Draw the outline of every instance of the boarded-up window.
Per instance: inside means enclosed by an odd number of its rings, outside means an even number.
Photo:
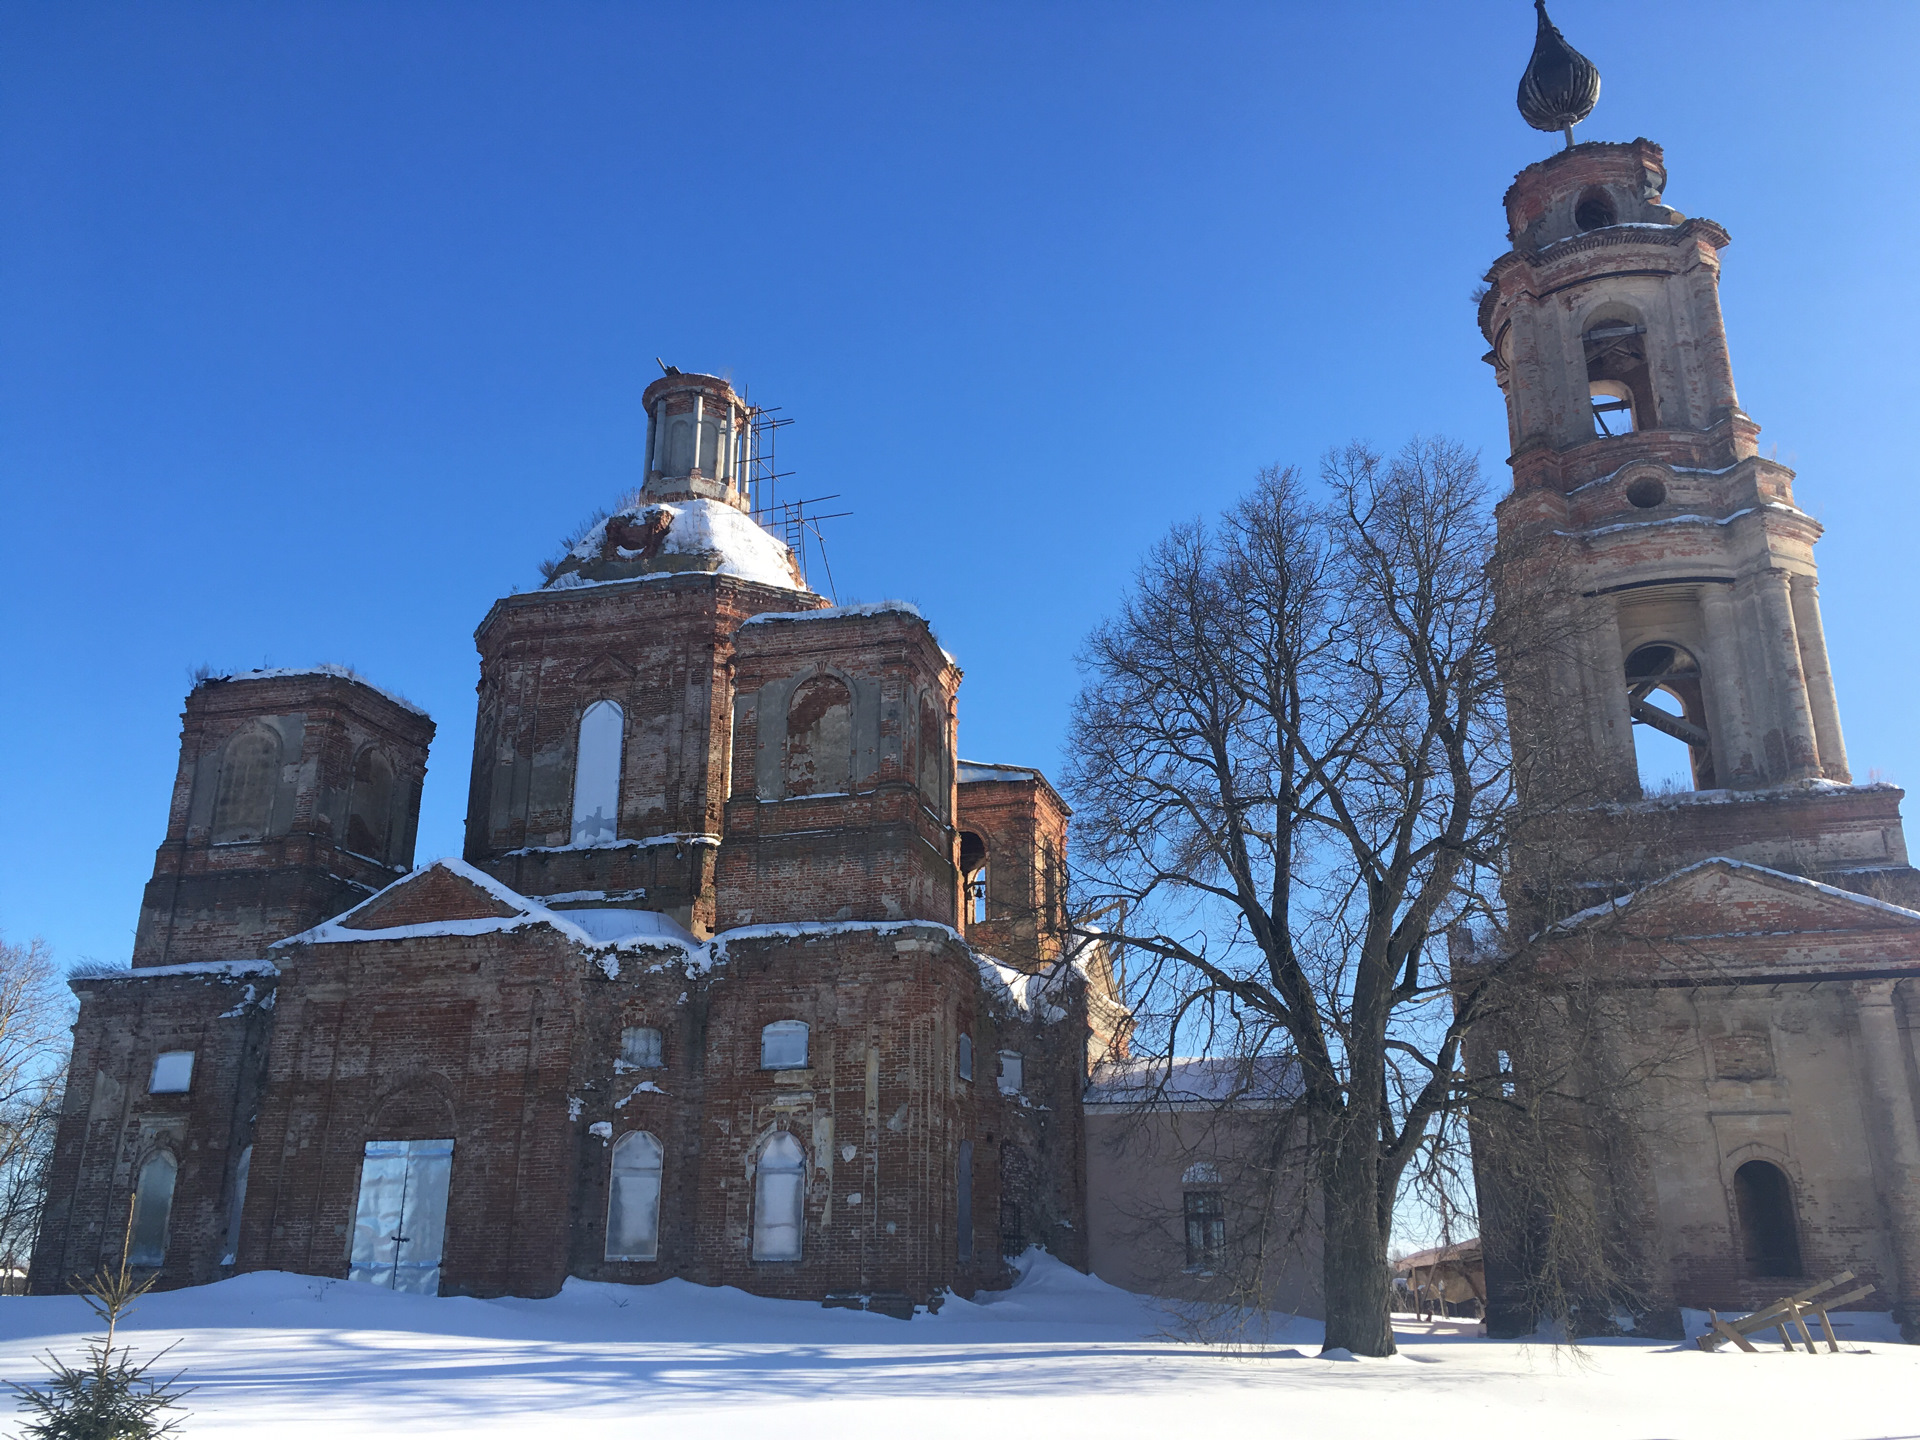
[[[636,1026],[623,1028],[620,1058],[623,1064],[632,1068],[660,1068],[664,1066],[662,1033],[658,1028]]]
[[[605,1256],[608,1260],[653,1261],[658,1255],[658,1230],[662,1169],[662,1147],[656,1138],[647,1132],[631,1132],[620,1137],[613,1147]]]
[[[802,683],[795,691],[787,715],[785,767],[786,792],[791,795],[846,793],[850,788],[852,751],[852,701],[847,687],[836,678],[821,676]]]
[[[958,1073],[961,1080],[969,1081],[973,1080],[973,1041],[971,1035],[962,1033],[959,1038],[958,1047]]]
[[[808,1026],[804,1021],[784,1020],[771,1023],[762,1028],[761,1062],[762,1069],[804,1069],[808,1062]]]
[[[393,788],[393,772],[391,764],[379,750],[369,747],[361,752],[355,763],[347,830],[347,848],[352,852],[386,863],[389,858]]]
[[[1022,1053],[1015,1051],[1000,1051],[999,1057],[998,1089],[1005,1094],[1021,1094],[1024,1086],[1024,1069]]]
[[[944,727],[933,705],[923,699],[920,706],[918,738],[918,783],[929,803],[944,817],[946,807],[944,801],[946,766]]]
[[[756,1162],[752,1243],[752,1257],[757,1260],[800,1260],[804,1225],[805,1156],[801,1145],[791,1134],[783,1131],[770,1137]]]
[[[156,1056],[150,1075],[149,1094],[187,1093],[191,1086],[195,1052],[188,1050],[162,1052]]]
[[[1750,1081],[1769,1077],[1775,1072],[1770,1037],[1767,1032],[1755,1030],[1715,1036],[1710,1041],[1716,1077],[1725,1080]]]
[[[273,734],[258,729],[245,732],[229,742],[221,762],[215,802],[212,839],[216,843],[229,843],[266,838],[271,822],[279,759],[279,742]]]
[[[136,1184],[128,1261],[134,1266],[157,1267],[163,1263],[167,1242],[171,1207],[177,1175],[177,1162],[171,1154],[161,1151],[150,1157],[140,1169]]]
[[[617,703],[602,699],[587,708],[580,723],[576,765],[571,843],[578,848],[612,844],[616,838],[625,714]]]
[[[221,1265],[231,1265],[237,1262],[239,1243],[250,1164],[252,1146],[248,1145],[241,1151],[236,1168],[229,1203],[229,1212]]]

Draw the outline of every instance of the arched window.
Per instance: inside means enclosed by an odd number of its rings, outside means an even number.
[[[690,472],[694,459],[694,441],[693,418],[689,412],[666,419],[667,434],[662,448],[665,459],[661,466],[662,473],[668,476],[683,476]]]
[[[356,759],[351,794],[346,842],[349,851],[386,863],[389,857],[393,787],[392,765],[379,750],[368,746]]]
[[[846,685],[831,676],[817,676],[802,683],[794,692],[787,716],[785,767],[786,792],[790,795],[846,793],[851,787],[852,701]]]
[[[617,838],[618,811],[625,715],[618,703],[603,699],[588,707],[581,719],[577,752],[571,845],[581,847],[612,844]]]
[[[648,1132],[636,1131],[622,1135],[612,1148],[605,1259],[648,1262],[658,1257],[658,1228],[663,1160],[661,1143]]]
[[[961,831],[959,861],[964,890],[963,918],[966,923],[983,923],[988,919],[987,848],[984,838],[973,831]]]
[[[1804,1274],[1789,1178],[1778,1166],[1763,1160],[1751,1160],[1741,1165],[1734,1175],[1735,1196],[1745,1257],[1750,1272],[1757,1277],[1797,1277]]]
[[[795,1020],[781,1020],[763,1026],[761,1048],[761,1068],[775,1070],[804,1069],[808,1063],[809,1028],[806,1022]]]
[[[1583,338],[1595,436],[1613,436],[1654,428],[1657,420],[1647,355],[1645,326],[1627,318],[1591,320]]]
[[[141,1167],[136,1183],[128,1261],[134,1266],[157,1267],[163,1263],[167,1243],[171,1208],[177,1175],[177,1163],[173,1155],[164,1150],[151,1156]]]
[[[945,729],[931,701],[923,699],[920,704],[918,735],[918,783],[929,804],[944,816],[947,768],[946,761]]]
[[[221,761],[215,801],[212,838],[215,844],[265,839],[270,829],[280,750],[278,738],[264,729],[251,729],[229,741]]]
[[[1692,655],[1678,645],[1659,643],[1639,646],[1626,660],[1626,680],[1637,764],[1643,793],[1650,796],[1677,790],[1714,788],[1717,780],[1706,716],[1700,667]],[[1664,696],[1666,704],[1655,704],[1655,696]]]
[[[804,1224],[805,1154],[800,1144],[791,1133],[780,1131],[768,1139],[756,1161],[752,1242],[752,1259],[789,1261],[801,1259]]]
[[[974,1053],[973,1040],[970,1034],[963,1033],[959,1036],[957,1063],[959,1079],[971,1082],[974,1077]]]

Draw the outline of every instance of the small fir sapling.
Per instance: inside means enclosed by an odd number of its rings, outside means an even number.
[[[95,1314],[106,1321],[106,1336],[89,1338],[85,1363],[76,1368],[49,1352],[45,1358],[51,1377],[36,1388],[7,1381],[30,1418],[20,1432],[33,1440],[149,1440],[177,1433],[182,1417],[161,1419],[161,1411],[181,1409],[179,1401],[194,1388],[178,1385],[180,1372],[161,1380],[148,1373],[174,1346],[168,1345],[143,1363],[134,1363],[132,1347],[115,1344],[118,1323],[154,1284],[157,1274],[135,1281],[128,1268],[134,1197],[129,1197],[127,1226],[117,1273],[103,1267],[92,1279],[74,1286]]]

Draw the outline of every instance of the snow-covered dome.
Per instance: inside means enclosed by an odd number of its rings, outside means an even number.
[[[570,548],[548,577],[545,588],[560,589],[678,573],[713,573],[791,590],[807,590],[790,547],[731,504],[706,498],[648,503],[644,497],[593,525]]]

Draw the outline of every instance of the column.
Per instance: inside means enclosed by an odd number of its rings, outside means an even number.
[[[1822,773],[1830,780],[1849,783],[1850,778],[1819,607],[1816,576],[1799,574],[1791,579],[1792,608]]]
[[[1765,778],[1759,761],[1748,696],[1742,684],[1741,644],[1731,585],[1711,584],[1701,586],[1700,605],[1708,647],[1699,658],[1703,673],[1708,726],[1713,742],[1717,783],[1724,788],[1760,784]]]
[[[1760,627],[1759,640],[1766,667],[1763,681],[1771,695],[1773,717],[1777,726],[1780,754],[1776,757],[1774,744],[1768,744],[1768,772],[1773,779],[1798,779],[1819,777],[1820,767],[1790,595],[1789,575],[1781,569],[1768,569],[1751,579],[1758,606]]]
[[[1897,981],[1884,980],[1857,984],[1855,994],[1868,1089],[1865,1108],[1888,1138],[1887,1167],[1881,1188],[1896,1274],[1888,1278],[1895,1293],[1887,1297],[1906,1340],[1920,1343],[1920,1127],[1909,1077],[1907,1047],[1898,1007]]]

